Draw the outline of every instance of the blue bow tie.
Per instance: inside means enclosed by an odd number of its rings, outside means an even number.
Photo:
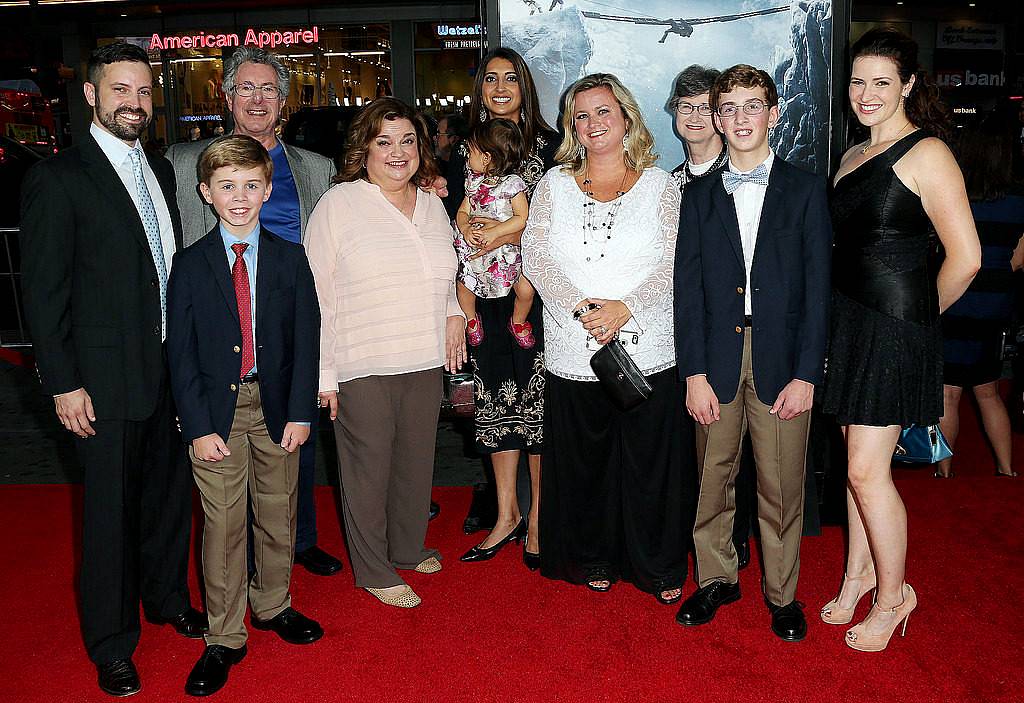
[[[763,186],[767,186],[769,175],[765,165],[761,164],[751,172],[742,174],[733,172],[729,170],[723,171],[722,175],[724,187],[728,194],[732,194],[744,183],[754,183]]]

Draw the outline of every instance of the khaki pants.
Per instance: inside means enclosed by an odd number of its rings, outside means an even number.
[[[290,584],[296,521],[296,494],[299,452],[289,453],[270,439],[264,420],[258,383],[240,384],[234,419],[227,445],[232,454],[218,462],[199,461],[190,447],[194,475],[201,495],[205,519],[203,538],[203,566],[210,631],[205,638],[207,644],[239,648],[248,641],[245,625],[247,566],[246,533],[248,505],[252,504],[255,572],[248,584],[248,598],[254,616],[261,620],[271,619],[290,605]]]
[[[759,400],[755,390],[751,358],[751,330],[746,328],[738,392],[730,403],[721,404],[719,420],[706,427],[698,425],[697,449],[700,484],[694,536],[699,584],[704,586],[714,581],[737,582],[737,557],[732,539],[735,510],[735,482],[741,458],[743,438],[749,427],[757,472],[757,493],[761,551],[764,562],[764,590],[766,598],[775,605],[786,606],[795,599],[799,570],[799,553],[802,531],[805,462],[810,421],[810,411],[786,422],[769,413],[770,407]]]

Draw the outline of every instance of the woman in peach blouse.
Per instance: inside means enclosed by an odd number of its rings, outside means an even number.
[[[417,188],[438,175],[424,118],[399,100],[382,97],[363,109],[351,123],[344,164],[335,184],[317,203],[308,223],[306,247],[321,306],[320,404],[328,407],[335,424],[344,521],[355,583],[388,605],[414,608],[421,600],[396,572],[403,568],[431,574],[441,570],[438,552],[424,546],[427,523],[443,366],[455,371],[466,361],[465,320],[455,296],[456,259],[451,226],[439,197]]]

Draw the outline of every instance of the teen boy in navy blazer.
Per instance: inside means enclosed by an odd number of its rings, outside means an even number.
[[[832,234],[823,180],[774,156],[768,144],[768,130],[779,121],[778,92],[769,74],[750,66],[738,65],[723,71],[710,91],[715,123],[728,144],[729,164],[720,176],[688,184],[684,194],[675,267],[675,327],[678,371],[687,384],[686,408],[698,423],[700,488],[694,538],[700,589],[684,602],[676,619],[684,626],[708,623],[719,607],[738,599],[737,558],[731,537],[735,505],[734,486],[744,432],[749,428],[757,467],[758,515],[764,571],[763,589],[775,635],[790,642],[804,638],[807,625],[796,597],[803,509],[806,448],[814,389],[823,379]]]
[[[323,635],[320,625],[291,609],[289,589],[294,544],[299,446],[305,441],[316,418],[320,317],[313,279],[302,246],[286,242],[259,226],[259,211],[271,193],[272,161],[264,147],[249,136],[233,135],[214,140],[201,154],[197,168],[201,193],[217,213],[220,222],[205,237],[175,256],[168,292],[168,352],[173,390],[204,510],[203,567],[210,623],[205,651],[188,677],[186,693],[207,696],[226,684],[229,669],[246,655],[247,634],[243,623],[247,586],[253,627],[273,630],[287,642],[307,645]],[[249,503],[252,507],[256,573],[247,578],[246,522]]]

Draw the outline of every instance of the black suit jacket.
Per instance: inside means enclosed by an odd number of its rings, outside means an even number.
[[[21,227],[21,263],[25,310],[43,390],[54,395],[84,387],[91,396],[97,419],[142,420],[152,415],[164,372],[159,289],[156,269],[142,222],[131,197],[107,158],[90,134],[79,143],[33,166],[26,175],[22,190]],[[177,248],[181,249],[181,223],[176,202],[173,170],[168,160],[146,153],[170,212]]]
[[[168,351],[172,388],[180,418],[183,438],[186,442],[215,432],[226,441],[231,430],[238,393],[242,341],[239,317],[229,261],[218,226],[191,246],[175,255],[168,290]],[[262,228],[257,256],[255,352],[264,417],[271,439],[280,444],[286,422],[313,422],[318,416],[317,392],[318,388],[320,313],[312,274],[303,247],[286,241]]]
[[[756,241],[750,277],[752,304],[752,353],[753,375],[758,399],[771,406],[784,386],[795,378],[817,385],[822,382],[829,307],[832,230],[823,180],[776,157],[772,165]],[[744,334],[744,291],[747,286],[739,226],[733,199],[725,190],[720,175],[686,184],[682,206],[675,264],[675,332],[679,378],[705,373],[720,402],[732,402],[738,386]]]

